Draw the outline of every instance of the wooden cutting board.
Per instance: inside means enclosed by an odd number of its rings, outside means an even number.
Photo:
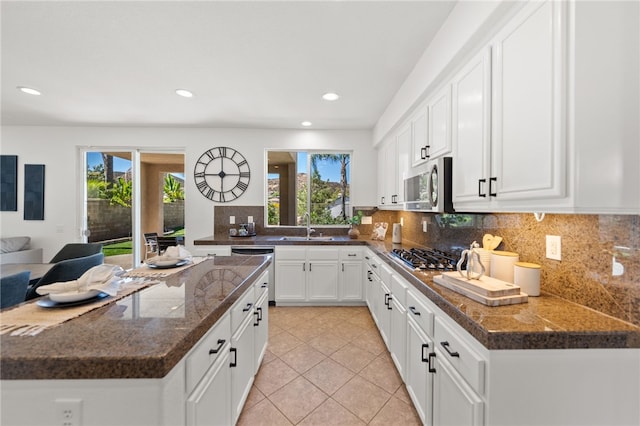
[[[478,302],[488,306],[500,306],[524,303],[528,303],[528,295],[524,293],[520,293],[516,295],[511,295],[495,297],[491,297],[476,293],[473,291],[467,288],[459,286],[448,280],[441,275],[433,277],[434,282]]]
[[[487,276],[483,276],[478,280],[474,279],[470,280],[464,278],[456,271],[452,272],[443,272],[442,275],[445,280],[451,283],[470,290],[476,293],[489,297],[500,297],[520,294],[520,287],[511,283]]]

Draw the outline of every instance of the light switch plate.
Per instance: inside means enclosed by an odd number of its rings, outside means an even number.
[[[231,225],[235,224],[235,216],[230,216],[229,218],[229,222]]]
[[[364,224],[372,224],[372,216],[363,216],[361,219],[361,223]]]
[[[254,222],[253,217],[254,216],[248,216],[248,220],[247,221],[248,223],[252,223]]]
[[[546,258],[561,261],[561,236],[547,235],[546,238]]]

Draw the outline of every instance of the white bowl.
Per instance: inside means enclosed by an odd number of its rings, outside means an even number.
[[[49,299],[55,302],[60,303],[67,303],[79,301],[89,299],[97,296],[102,291],[98,290],[87,290],[89,291],[81,292],[75,291],[71,292],[59,293],[49,293]]]

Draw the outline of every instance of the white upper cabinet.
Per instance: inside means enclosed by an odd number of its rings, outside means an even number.
[[[382,146],[378,149],[378,204],[381,209],[395,209],[401,207],[400,200],[401,196],[404,192],[400,185],[398,169],[399,165],[398,158],[398,138],[396,134],[384,142]]]
[[[491,142],[490,138],[491,114],[491,94],[490,75],[491,60],[490,49],[487,48],[469,62],[452,80],[452,136],[455,155],[453,182],[453,203],[470,203],[478,204],[487,199],[486,192],[484,198],[481,192],[485,187],[489,177],[490,165]]]
[[[436,93],[434,97],[428,101],[428,113],[429,123],[428,128],[429,142],[426,154],[428,159],[435,159],[451,152],[451,89],[450,85],[446,85],[443,89]]]
[[[421,106],[411,119],[411,124],[413,131],[411,154],[411,164],[413,167],[418,166],[428,160],[427,153],[429,149],[428,118],[428,108],[426,104]]]
[[[453,136],[455,148],[453,201],[457,211],[500,211],[519,210],[518,201],[542,200],[563,197],[566,189],[564,169],[566,148],[566,120],[564,116],[566,100],[562,84],[566,70],[564,39],[560,24],[563,17],[561,2],[533,2],[524,7],[495,37],[492,43],[469,62],[453,79]]]
[[[396,204],[401,205],[404,203],[404,180],[411,176],[410,152],[412,145],[413,128],[411,124],[409,124],[402,128],[397,138],[397,145],[396,149],[397,161],[397,169],[396,196],[394,200]]]
[[[637,165],[640,157],[640,129],[637,124],[640,107],[640,4],[636,2],[565,2],[547,1],[526,3],[498,32],[486,49],[490,49],[491,67],[486,65],[486,51],[471,60],[453,81],[454,205],[457,211],[536,212],[623,214],[640,214],[640,169]],[[483,101],[470,102],[471,93],[482,94]],[[491,96],[487,96],[488,76],[490,76]],[[490,139],[485,129],[489,121],[491,125]]]
[[[489,185],[489,196],[498,200],[541,199],[565,196],[566,111],[566,44],[562,22],[565,17],[563,2],[531,2],[498,34],[493,45],[493,107],[492,168]]]
[[[420,165],[431,159],[437,158],[450,153],[452,145],[451,138],[451,86],[448,84],[437,92],[422,105],[417,110],[410,120],[410,124],[412,128],[411,151],[411,166],[415,167]]]

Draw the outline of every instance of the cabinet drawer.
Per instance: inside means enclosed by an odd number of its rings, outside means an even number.
[[[474,390],[482,394],[484,393],[484,380],[485,360],[465,342],[463,338],[453,331],[442,319],[437,317],[435,319],[434,334],[435,346],[438,351],[437,356],[450,363],[453,367],[468,383]]]
[[[361,248],[359,247],[354,247],[352,248],[341,248],[340,251],[340,260],[362,260],[363,258],[363,253]]]
[[[274,257],[278,260],[306,260],[306,251],[305,247],[298,246],[292,247],[286,247],[276,246],[275,249],[276,256]]]
[[[428,307],[428,305],[421,300],[422,296],[414,294],[413,291],[407,291],[407,315],[413,318],[427,336],[433,338],[434,318],[434,311]]]
[[[408,285],[405,280],[400,277],[394,274],[391,278],[391,291],[393,295],[393,299],[395,300],[404,307],[406,307],[406,297],[407,293]]]
[[[203,336],[186,357],[186,377],[187,395],[198,384],[208,369],[227,349],[230,344],[230,338],[231,334],[230,327],[230,316],[227,314],[220,318],[212,328]]]
[[[391,277],[393,273],[391,268],[385,264],[381,262],[379,263],[378,272],[381,279],[387,286],[391,286]]]
[[[259,300],[263,294],[268,292],[269,285],[273,285],[269,281],[269,275],[267,270],[254,282],[254,292],[255,300]]]
[[[339,249],[336,247],[308,247],[307,250],[308,258],[310,261],[317,260],[338,260],[338,256]]]
[[[251,315],[253,311],[253,306],[255,301],[254,288],[252,285],[246,292],[231,308],[231,332],[234,333],[239,326],[247,315]]]

